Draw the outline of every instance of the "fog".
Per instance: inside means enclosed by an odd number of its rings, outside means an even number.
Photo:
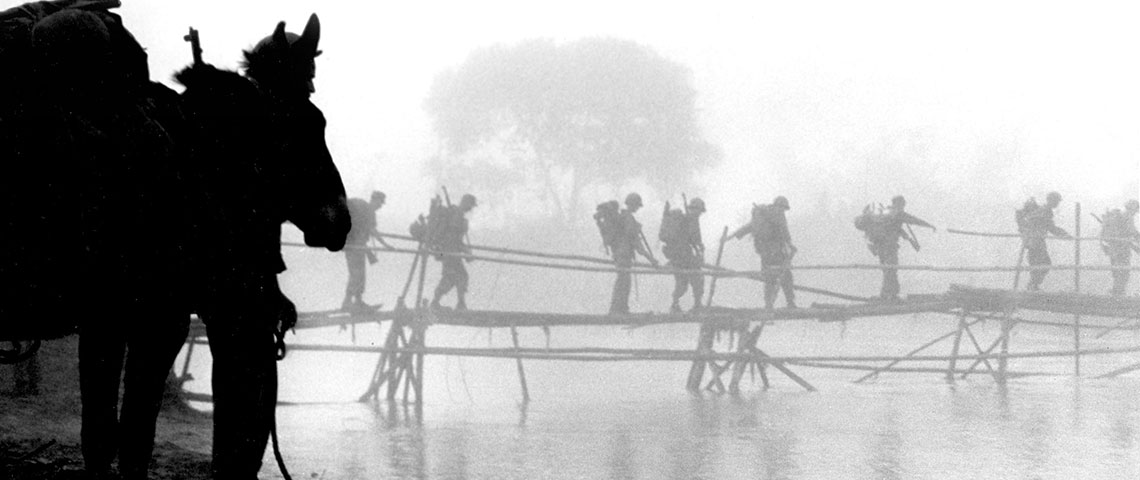
[[[336,1],[148,2],[127,0],[119,12],[150,54],[152,77],[173,86],[169,74],[190,61],[189,47],[181,38],[190,25],[200,30],[206,62],[235,69],[241,52],[267,34],[279,19],[298,30],[311,11],[319,13],[323,26],[315,100],[329,120],[328,139],[350,195],[365,197],[372,188],[388,192],[388,205],[380,214],[381,229],[402,232],[438,187],[423,166],[440,149],[422,105],[434,78],[460,64],[476,48],[540,38],[563,42],[598,36],[631,40],[691,69],[702,133],[725,154],[719,165],[696,174],[697,191],[710,207],[704,220],[706,243],[714,244],[721,226],[743,223],[751,204],[785,194],[793,205],[788,217],[797,243],[810,245],[803,260],[817,262],[858,253],[860,261],[870,261],[850,221],[865,204],[905,194],[911,211],[939,226],[1011,232],[1013,209],[1025,199],[1055,189],[1066,196],[1057,221],[1071,229],[1073,202],[1081,202],[1085,212],[1098,212],[1138,196],[1140,173],[1140,72],[1134,54],[1140,37],[1123,6],[1108,5],[1080,8],[1023,3],[957,2],[953,4],[798,2],[663,4],[659,2],[586,1],[553,3],[523,1],[374,3]],[[511,228],[513,213],[486,202],[472,214],[472,231]],[[679,199],[681,192],[642,191],[647,207],[641,216],[647,231],[655,232],[660,203]],[[957,258],[954,248],[939,249],[941,234],[917,261],[944,263]],[[816,237],[831,233],[845,240],[836,252]],[[984,264],[1000,253],[971,245],[955,247],[982,252]],[[587,218],[594,204],[609,198],[586,198],[579,214]],[[631,180],[619,192],[641,186]]]

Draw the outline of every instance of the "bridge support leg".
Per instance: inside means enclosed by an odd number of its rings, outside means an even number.
[[[700,327],[697,349],[696,353],[712,353],[715,339],[715,328],[703,322]],[[694,392],[699,391],[707,361],[698,359],[692,363],[686,386],[687,390]]]
[[[954,373],[958,358],[960,345],[963,333],[966,328],[966,324],[965,315],[960,313],[958,316],[958,327],[953,344],[951,358],[946,375],[946,380],[952,383],[954,380]]]

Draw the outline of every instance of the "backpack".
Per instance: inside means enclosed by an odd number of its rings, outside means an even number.
[[[1108,253],[1115,248],[1119,248],[1121,241],[1112,241],[1109,239],[1125,239],[1129,237],[1130,231],[1128,222],[1128,218],[1121,209],[1112,209],[1107,211],[1103,214],[1100,233],[1101,245],[1105,252]]]
[[[1040,207],[1034,198],[1029,198],[1023,205],[1023,206],[1015,211],[1015,219],[1019,233],[1026,233],[1033,227],[1034,219],[1038,217],[1040,213]]]
[[[680,245],[687,242],[685,227],[686,213],[680,209],[671,209],[670,204],[666,201],[663,213],[662,220],[660,225],[658,239],[668,245]]]
[[[880,207],[869,204],[864,207],[861,214],[854,218],[854,224],[855,228],[863,232],[867,240],[872,243],[880,243],[889,240],[890,234],[888,213]]]
[[[780,211],[777,207],[768,204],[762,205],[754,205],[751,212],[753,232],[754,239],[763,240],[770,240],[779,237],[777,216]]]
[[[608,255],[613,252],[622,233],[620,213],[620,204],[616,199],[598,204],[596,211],[593,217],[601,235],[604,249]]]

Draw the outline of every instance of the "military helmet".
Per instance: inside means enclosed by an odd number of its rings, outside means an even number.
[[[776,197],[773,201],[773,205],[781,208],[785,210],[789,210],[790,206],[788,201],[786,197],[781,195]]]
[[[477,206],[477,201],[475,195],[469,194],[465,194],[461,197],[460,206],[464,206],[473,207]]]
[[[1046,198],[1046,202],[1052,204],[1058,204],[1062,201],[1062,195],[1055,191],[1052,191],[1047,194]]]
[[[891,202],[892,206],[898,206],[905,207],[906,203],[905,197],[901,195],[895,195],[897,196],[893,197]]]
[[[1125,207],[1127,211],[1135,212],[1140,210],[1140,201],[1133,199],[1126,202]]]
[[[626,206],[632,208],[639,207],[643,206],[642,197],[637,193],[629,193],[625,199]]]
[[[688,208],[690,211],[705,212],[706,210],[705,204],[703,200],[698,197],[694,197],[689,203]]]

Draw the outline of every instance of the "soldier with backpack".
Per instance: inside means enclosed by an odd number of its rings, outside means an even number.
[[[441,308],[440,299],[454,288],[457,294],[456,310],[467,310],[465,296],[467,292],[469,277],[464,265],[463,258],[447,254],[452,253],[470,254],[470,246],[465,242],[468,229],[468,221],[464,216],[477,205],[476,198],[470,194],[465,194],[458,205],[450,205],[431,213],[438,218],[429,218],[429,231],[434,231],[436,239],[431,246],[442,254],[437,256],[442,265],[441,279],[435,290],[431,304],[431,308]]]
[[[1017,211],[1015,216],[1022,239],[1027,262],[1032,267],[1046,267],[1052,264],[1048,252],[1045,240],[1048,234],[1063,238],[1071,238],[1067,231],[1054,225],[1053,210],[1058,206],[1062,199],[1061,195],[1056,191],[1047,193],[1045,205],[1038,205],[1035,199],[1031,198]],[[1038,291],[1048,272],[1048,268],[1039,268],[1031,271],[1027,291]]]
[[[703,275],[698,271],[703,267],[704,249],[700,227],[700,217],[705,211],[705,204],[699,197],[689,202],[684,211],[677,209],[670,209],[669,203],[666,202],[658,239],[665,243],[662,250],[671,267],[680,270],[696,270],[698,273],[674,273],[675,285],[672,297],[671,313],[681,313],[680,299],[691,286],[693,294],[693,311],[700,308],[704,290]]]
[[[620,269],[628,269],[632,267],[635,255],[639,254],[648,259],[653,266],[657,266],[658,262],[651,253],[641,230],[641,226],[634,216],[635,212],[643,206],[641,196],[636,193],[630,193],[625,200],[626,208],[613,216],[613,204],[607,202],[599,206],[599,213],[595,215],[607,248],[611,252],[616,267]],[[614,283],[609,314],[625,314],[630,312],[628,302],[632,281],[631,273],[627,270],[618,272]]]
[[[1140,209],[1140,202],[1134,199],[1126,202],[1124,210],[1114,209],[1108,211],[1099,219],[1102,225],[1101,236],[1101,245],[1103,250],[1109,258],[1111,265],[1117,267],[1130,267],[1132,251],[1140,252],[1140,248],[1137,244],[1140,239],[1140,235],[1134,223],[1135,216]],[[1130,270],[1112,270],[1113,284],[1110,294],[1114,296],[1124,296],[1130,276]]]
[[[885,210],[876,209],[868,205],[860,216],[856,217],[855,224],[856,228],[864,232],[871,253],[878,257],[880,265],[884,266],[880,298],[887,300],[896,300],[900,291],[897,269],[890,267],[898,267],[899,238],[907,240],[917,253],[920,249],[920,245],[909,225],[924,226],[936,231],[935,227],[927,222],[905,212],[906,202],[904,196],[899,195],[892,198],[891,206]]]
[[[791,261],[797,251],[791,240],[785,212],[791,208],[785,196],[777,196],[770,205],[754,205],[750,222],[735,231],[729,238],[740,239],[751,233],[756,252],[760,255],[762,268],[761,278],[764,283],[764,300],[766,309],[772,309],[779,292],[782,288],[788,308],[796,308],[793,277],[790,269]]]
[[[377,260],[376,255],[367,248],[370,240],[375,239],[385,248],[391,250],[392,246],[387,243],[376,229],[376,212],[385,204],[386,196],[383,192],[373,191],[369,201],[358,198],[351,198],[347,201],[352,225],[346,243],[349,247],[344,249],[348,272],[348,278],[345,295],[340,309],[345,310],[368,307],[363,300],[366,282],[366,264],[375,264]]]

